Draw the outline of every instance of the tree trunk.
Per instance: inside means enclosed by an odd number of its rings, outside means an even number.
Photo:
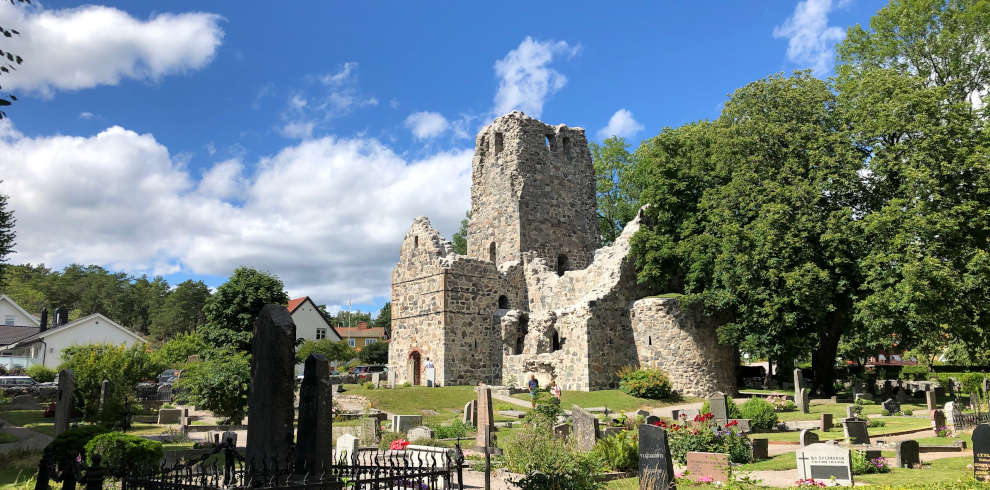
[[[834,367],[838,346],[845,324],[846,315],[841,310],[829,314],[827,323],[819,333],[819,344],[812,356],[812,369],[814,373],[814,383],[820,390],[823,396],[830,397],[835,394],[834,383],[835,378]]]

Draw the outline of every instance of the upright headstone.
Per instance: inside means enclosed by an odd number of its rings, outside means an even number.
[[[929,390],[925,392],[927,408],[930,411],[936,410],[938,406],[937,405],[937,400],[936,395],[934,390]]]
[[[900,411],[900,403],[896,401],[896,400],[892,398],[888,398],[883,402],[881,404],[882,409],[888,412],[888,414],[893,415]]]
[[[569,424],[563,423],[561,424],[554,425],[553,430],[554,436],[559,438],[566,439],[570,435],[571,429]]]
[[[427,426],[417,426],[410,429],[407,434],[408,441],[412,441],[431,440],[434,436],[434,430]]]
[[[895,392],[894,399],[901,403],[906,403],[911,399],[906,389],[902,387],[898,387]]]
[[[477,410],[477,425],[476,446],[480,448],[489,447],[493,447],[492,434],[495,430],[493,415],[493,408],[491,398],[491,388],[486,385],[479,385],[478,389]]]
[[[769,458],[768,449],[768,439],[764,438],[756,438],[751,440],[752,460],[757,461],[764,460]]]
[[[381,373],[376,372],[371,374],[371,381],[375,388],[377,389],[381,388]]]
[[[477,426],[477,417],[478,413],[476,400],[471,400],[465,404],[464,409],[462,420],[465,424],[468,424],[473,426]]]
[[[848,405],[846,408],[846,418],[848,419],[852,419],[857,418],[857,410],[856,412],[857,406],[855,405]]]
[[[375,417],[364,417],[361,419],[360,432],[360,440],[362,445],[369,446],[377,446],[377,445],[381,439],[381,427],[379,419]]]
[[[902,468],[913,468],[920,463],[920,452],[918,442],[914,440],[897,441],[896,448],[896,466]]]
[[[946,424],[946,420],[945,413],[940,409],[936,409],[932,411],[931,419],[932,421],[932,428],[936,436],[938,435],[938,430],[947,430]]]
[[[803,413],[807,413],[805,410],[803,394],[802,393],[802,386],[801,382],[802,372],[800,368],[795,368],[793,372],[794,388],[794,397],[796,406],[798,410]]]
[[[845,486],[850,486],[854,484],[851,465],[851,455],[850,450],[834,444],[824,443],[819,443],[800,448],[796,453],[798,478],[802,480],[810,479],[830,485],[834,478],[834,484]]]
[[[691,479],[697,481],[703,481],[711,483],[725,483],[729,481],[729,455],[725,453],[697,452],[692,451],[686,454],[687,469]]]
[[[799,407],[802,413],[810,413],[810,391],[806,388],[801,388],[800,392],[800,400]]]
[[[946,421],[945,426],[950,432],[954,434],[956,430],[955,427],[955,423],[961,416],[961,412],[956,403],[956,402],[951,401],[944,404],[944,414]]]
[[[62,369],[58,375],[58,391],[56,404],[55,423],[55,434],[56,436],[68,429],[70,420],[72,414],[74,383],[74,372],[70,369]]]
[[[972,435],[973,449],[973,459],[974,475],[977,481],[990,482],[990,425],[986,424],[980,424],[974,430]]]
[[[337,454],[335,459],[343,459],[346,455],[346,460],[354,461],[359,447],[359,439],[350,434],[344,434],[337,438],[336,449]]]
[[[296,473],[321,473],[332,464],[333,457],[331,449],[332,429],[332,394],[330,381],[329,362],[323,354],[310,354],[305,360],[304,375],[299,392],[299,416],[295,454],[295,465]]]
[[[293,438],[295,358],[295,325],[285,305],[264,305],[255,321],[252,344],[251,387],[249,391],[248,410],[247,461],[266,462],[286,468],[292,455]]]
[[[99,410],[101,414],[104,411],[106,399],[107,393],[108,395],[109,387],[110,383],[108,379],[104,379],[101,384],[101,387],[99,403]]]
[[[573,431],[576,444],[578,451],[585,452],[591,451],[594,447],[598,437],[599,425],[599,421],[595,416],[575,404],[572,409]]]
[[[975,391],[970,394],[970,409],[976,411],[982,410],[981,409],[980,397],[979,392]]]
[[[653,415],[651,415],[646,417],[645,422],[646,424],[653,425],[661,421],[660,417]]]
[[[800,445],[802,447],[818,443],[820,439],[818,435],[809,429],[803,429],[800,433],[799,439]]]
[[[680,423],[680,422],[689,421],[693,420],[696,416],[700,414],[700,409],[673,409],[672,412],[672,417],[674,421]]]
[[[726,397],[725,393],[717,392],[710,396],[709,400],[710,410],[713,415],[716,422],[721,423],[726,423],[728,416],[728,411]]]
[[[822,432],[827,432],[832,428],[833,424],[833,413],[822,413],[820,417],[820,424]]]
[[[673,488],[675,476],[666,431],[660,427],[641,423],[638,427],[639,447],[638,451],[639,467],[639,490],[665,490]]]
[[[843,424],[847,444],[869,444],[870,442],[867,426],[867,422],[862,420],[844,419]]]

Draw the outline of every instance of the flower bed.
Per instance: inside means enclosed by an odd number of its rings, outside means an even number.
[[[714,415],[710,413],[703,413],[698,415],[692,420],[681,423],[667,423],[663,421],[659,421],[653,424],[668,431],[668,443],[670,447],[672,457],[681,464],[686,464],[686,456],[688,452],[712,452],[729,454],[730,460],[735,463],[747,463],[751,461],[751,442],[739,433],[736,420],[729,422],[723,430],[714,423]]]

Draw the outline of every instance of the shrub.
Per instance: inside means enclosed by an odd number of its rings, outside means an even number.
[[[726,399],[727,409],[727,417],[735,419],[742,418],[742,414],[737,404],[732,399],[727,397]],[[700,410],[701,414],[710,413],[710,401],[706,400],[703,404]]]
[[[659,400],[671,398],[673,394],[672,385],[667,375],[662,370],[656,369],[636,369],[628,366],[620,370],[618,374],[620,379],[619,387],[624,392],[635,397]]]
[[[400,433],[396,432],[388,431],[383,431],[381,437],[379,444],[379,449],[384,451],[390,449],[392,442],[404,439],[404,435]]]
[[[161,442],[151,440],[118,432],[110,432],[95,436],[85,445],[87,460],[91,462],[93,454],[101,454],[103,465],[111,469],[112,473],[121,474],[125,471],[144,471],[156,469],[163,458],[163,450]]]
[[[751,461],[751,450],[750,441],[739,433],[734,426],[735,422],[729,422],[724,430],[718,428],[714,422],[714,416],[710,413],[702,413],[693,420],[679,424],[660,421],[655,424],[667,430],[669,444],[672,457],[682,465],[686,464],[686,454],[691,451],[728,453],[731,461],[735,463],[746,463]]]
[[[221,419],[221,424],[239,424],[246,414],[248,390],[250,382],[250,365],[247,353],[226,349],[212,351],[207,359],[201,362],[191,363],[175,383],[176,390],[175,395],[178,402],[192,404],[211,411]]]
[[[962,392],[968,394],[975,393],[979,393],[981,390],[984,377],[983,373],[973,372],[962,374],[960,378],[960,383],[962,386]]]
[[[156,376],[158,368],[151,359],[144,344],[137,343],[129,347],[100,344],[74,345],[64,349],[62,355],[63,362],[61,369],[73,369],[75,386],[74,397],[81,405],[83,417],[87,420],[100,422],[110,427],[121,423],[126,397],[132,394],[134,385],[143,379]],[[102,410],[99,408],[103,379],[110,380],[110,387]]]
[[[903,380],[913,380],[918,381],[927,380],[929,373],[927,366],[917,365],[915,366],[903,366],[899,374],[899,378]]]
[[[461,438],[465,437],[467,433],[475,430],[475,427],[469,424],[464,423],[461,419],[455,419],[450,425],[440,425],[440,424],[429,426],[434,430],[434,439],[442,439]]]
[[[853,450],[851,453],[851,461],[852,471],[854,475],[878,473],[887,473],[891,471],[884,457],[880,457],[870,460],[866,460],[866,451]]]
[[[55,370],[40,364],[36,364],[28,367],[26,370],[27,375],[39,383],[53,382],[57,374]]]
[[[515,439],[505,445],[504,454],[507,468],[512,472],[525,474],[525,477],[512,483],[524,489],[554,489],[563,488],[561,484],[567,484],[566,488],[578,490],[589,490],[605,488],[605,483],[597,478],[602,464],[592,456],[576,453],[570,449],[564,441],[555,437],[549,432],[540,428],[529,426],[520,431]]]
[[[595,458],[607,468],[613,471],[626,471],[638,468],[638,442],[636,433],[629,431],[624,431],[598,440],[591,454]]]
[[[788,399],[786,395],[775,393],[765,397],[766,401],[773,405],[774,409],[779,412],[795,411],[797,408],[796,404],[792,400]]]
[[[375,385],[373,382],[369,381],[362,384],[362,388],[369,390],[371,390],[375,389]]]
[[[884,421],[875,419],[870,419],[868,423],[868,427],[872,428],[883,427],[886,425]]]
[[[560,406],[559,401],[548,392],[542,391],[537,394],[535,401],[535,408],[528,413],[527,417],[527,421],[533,423],[549,423],[551,426],[556,423],[557,417],[563,414],[563,410]]]
[[[772,404],[761,398],[753,397],[740,406],[741,418],[746,419],[750,419],[750,425],[753,432],[769,432],[776,426],[777,420],[776,410]]]
[[[82,454],[90,440],[99,435],[106,432],[104,428],[93,425],[81,425],[74,428],[68,429],[57,436],[48,446],[56,463],[61,463],[77,454]]]

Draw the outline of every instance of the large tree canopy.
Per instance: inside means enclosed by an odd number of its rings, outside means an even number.
[[[199,330],[206,342],[215,347],[232,347],[238,350],[247,352],[251,350],[254,320],[265,304],[287,304],[288,298],[281,280],[276,276],[246,267],[238,267],[225,284],[222,284],[206,303],[204,311],[206,322]]]

